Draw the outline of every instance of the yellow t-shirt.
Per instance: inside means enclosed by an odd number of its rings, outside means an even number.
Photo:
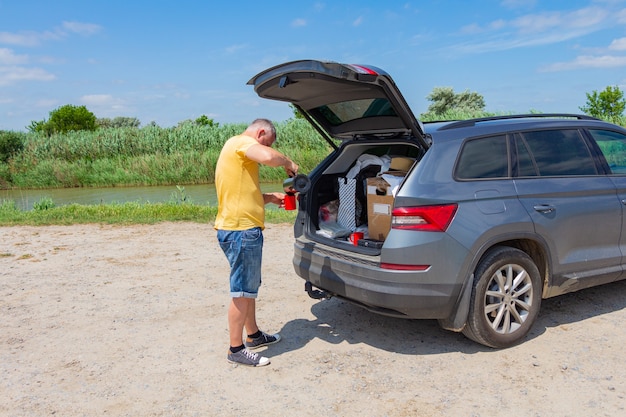
[[[229,230],[244,230],[256,227],[264,228],[265,210],[263,197],[259,182],[259,164],[244,155],[250,147],[258,143],[254,138],[244,135],[239,135],[231,138],[224,144],[217,162],[215,172],[215,182],[218,204],[218,211],[214,225],[214,229]]]

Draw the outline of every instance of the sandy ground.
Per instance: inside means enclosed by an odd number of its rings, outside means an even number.
[[[293,273],[291,226],[269,225],[265,233],[264,281],[258,301],[258,317],[263,330],[282,333],[284,340],[261,351],[273,361],[265,368],[237,367],[226,362],[227,337],[228,267],[209,224],[169,223],[143,226],[88,225],[41,227],[0,227],[0,416],[227,416],[238,415],[315,416],[626,416],[626,366],[623,354],[626,343],[626,281],[544,301],[538,323],[525,343],[507,350],[493,350],[475,344],[459,334],[441,330],[434,321],[409,321],[375,315],[340,300],[314,301],[303,290],[303,281]]]

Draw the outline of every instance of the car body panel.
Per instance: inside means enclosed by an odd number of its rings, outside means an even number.
[[[335,248],[330,248],[302,236],[296,239],[293,262],[296,273],[308,282],[334,295],[362,305],[372,311],[391,316],[411,318],[425,318],[436,319],[450,316],[463,284],[450,280],[441,280],[441,277],[451,276],[456,263],[462,261],[450,258],[448,263],[439,265],[428,271],[402,271],[381,269],[371,258],[366,263],[359,262],[354,253]],[[464,249],[452,240],[443,239],[436,242],[425,242],[424,247],[431,255],[437,253],[437,249],[442,250],[454,249],[451,253],[463,253]],[[419,251],[421,247],[415,246],[412,250]]]
[[[310,60],[301,60],[287,63],[270,68],[254,76],[247,84],[254,86],[255,91],[260,97],[289,102],[295,105],[308,116],[331,137],[337,139],[352,139],[359,135],[396,137],[403,135],[412,135],[424,149],[429,148],[422,128],[390,76],[381,69],[371,66],[343,64]],[[346,105],[358,101],[354,106],[368,106],[360,109]],[[328,117],[332,110],[327,106],[334,106],[332,117]]]
[[[622,255],[619,245],[621,230],[622,207],[617,197],[615,187],[609,178],[605,176],[581,177],[515,179],[520,200],[535,224],[536,232],[547,241],[552,259],[552,278],[550,295],[556,295],[599,284],[614,281],[622,274],[621,261]]]

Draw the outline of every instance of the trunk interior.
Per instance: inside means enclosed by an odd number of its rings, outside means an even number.
[[[322,164],[312,177],[311,189],[307,192],[305,229],[308,238],[323,243],[347,249],[370,251],[380,249],[389,230],[393,203],[393,196],[400,186],[405,175],[423,155],[422,148],[410,140],[387,140],[381,141],[354,141],[343,146],[335,158]]]

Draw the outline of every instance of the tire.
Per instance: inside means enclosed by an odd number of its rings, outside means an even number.
[[[542,281],[537,267],[531,258],[523,251],[509,247],[495,247],[487,253],[480,262],[475,271],[467,323],[463,330],[465,336],[481,344],[495,348],[507,348],[520,342],[530,330],[539,312],[542,296]]]

